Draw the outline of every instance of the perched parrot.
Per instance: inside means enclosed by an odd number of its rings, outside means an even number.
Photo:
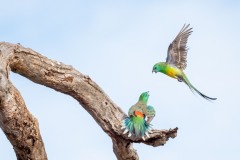
[[[166,62],[162,62],[156,63],[153,67],[152,72],[161,72],[171,77],[176,79],[180,82],[182,82],[182,81],[189,87],[191,91],[196,91],[199,95],[208,100],[215,100],[218,98],[212,98],[205,95],[198,90],[192,85],[183,71],[186,67],[187,66],[187,62],[186,57],[187,59],[187,53],[188,49],[186,45],[189,36],[192,32],[192,28],[188,28],[189,24],[188,25],[184,25],[183,27],[178,34],[171,44],[170,44],[168,48],[168,52],[166,60]]]
[[[133,134],[135,134],[135,137],[142,137],[143,140],[145,140],[144,135],[145,137],[145,135],[149,137],[148,133],[151,133],[151,126],[150,122],[151,122],[155,115],[155,111],[153,107],[151,106],[147,106],[147,104],[149,96],[149,92],[145,92],[141,94],[137,103],[130,108],[128,114],[129,117],[125,118],[122,122],[122,129],[125,129],[123,133],[124,134],[128,132],[129,132],[128,137],[129,137]],[[144,119],[147,117],[147,120]]]

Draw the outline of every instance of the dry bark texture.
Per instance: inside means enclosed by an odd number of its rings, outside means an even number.
[[[84,75],[70,66],[47,58],[29,48],[25,48],[19,44],[12,44],[4,42],[0,42],[0,126],[3,131],[13,146],[18,160],[45,160],[47,157],[42,139],[40,133],[37,119],[33,117],[27,108],[21,95],[11,82],[8,75],[10,70],[27,78],[34,82],[48,87],[71,96],[77,100],[81,105],[95,120],[107,134],[111,137],[113,144],[113,150],[118,160],[138,160],[139,158],[136,152],[132,146],[132,142],[148,144],[154,147],[164,145],[168,139],[176,137],[177,133],[177,128],[168,130],[154,130],[146,140],[130,138],[122,134],[121,125],[121,120],[127,115],[115,104],[114,104],[104,91],[88,76]]]

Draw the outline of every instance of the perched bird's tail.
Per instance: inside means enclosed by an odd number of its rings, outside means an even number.
[[[192,85],[188,79],[185,74],[181,77],[181,78],[184,83],[189,87],[191,91],[194,91],[207,100],[210,100],[208,101],[212,100],[216,100],[218,98],[212,98],[205,95],[199,91]]]
[[[145,117],[137,116],[132,116],[125,118],[122,122],[122,128],[120,129],[125,129],[123,133],[124,134],[128,132],[129,132],[128,137],[130,137],[133,133],[135,136],[136,137],[142,137],[143,140],[145,140],[144,136],[147,135],[145,136],[149,137],[148,133],[151,133],[151,125],[146,123],[145,119],[143,118]],[[138,114],[142,114],[141,111],[140,113],[136,113]]]

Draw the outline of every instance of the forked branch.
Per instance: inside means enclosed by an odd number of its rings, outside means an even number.
[[[29,48],[25,48],[19,44],[13,44],[2,42],[0,45],[0,126],[13,146],[18,159],[47,159],[43,142],[40,135],[37,119],[33,117],[26,107],[23,99],[20,94],[10,81],[8,76],[10,70],[27,78],[34,82],[48,87],[71,96],[77,100],[81,105],[95,120],[101,127],[112,139],[114,152],[119,160],[133,159],[138,160],[138,155],[132,146],[132,142],[143,143],[153,146],[160,146],[165,144],[168,139],[176,137],[177,132],[177,128],[168,130],[154,130],[146,140],[130,138],[122,134],[121,125],[121,121],[126,115],[107,95],[89,76],[84,75],[75,69],[73,67],[47,58]]]

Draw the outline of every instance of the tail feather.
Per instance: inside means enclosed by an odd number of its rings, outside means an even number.
[[[202,97],[207,100],[212,101],[210,100],[215,100],[218,98],[213,98],[205,95],[205,94],[202,93],[193,86],[189,81],[185,75],[182,77],[183,82],[189,87],[192,92],[194,91],[200,95]]]
[[[145,120],[146,119],[142,119],[138,117],[132,116],[130,116],[123,120],[122,127],[123,129],[126,128],[125,130],[127,129],[130,135],[135,135],[135,137],[144,137],[144,135],[146,135],[151,129],[151,124],[147,124]]]

